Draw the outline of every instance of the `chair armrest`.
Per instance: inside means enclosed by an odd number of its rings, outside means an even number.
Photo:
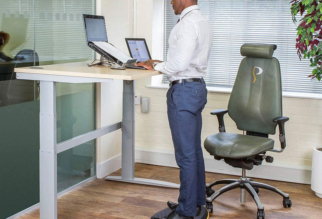
[[[223,119],[225,114],[228,113],[228,110],[220,109],[218,110],[213,111],[212,110],[211,115],[216,115],[218,120],[219,126],[219,132],[226,132],[225,128],[224,119]]]
[[[282,150],[284,150],[286,148],[286,144],[285,129],[285,123],[290,120],[289,119],[288,117],[278,117],[274,119],[273,118],[273,122],[277,123],[279,127],[279,138],[281,145]]]

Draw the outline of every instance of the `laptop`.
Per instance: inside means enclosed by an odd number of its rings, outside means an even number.
[[[113,67],[110,68],[117,69],[123,69],[127,65],[136,63],[136,60],[121,51],[108,42],[108,41],[104,16],[95,15],[91,15],[83,14],[85,28],[87,45],[102,56],[120,66],[119,68]]]
[[[88,46],[91,42],[98,41],[104,42],[108,43],[108,40],[106,30],[105,21],[104,16],[94,15],[88,15],[84,14],[83,16],[84,20],[86,34],[86,38],[87,44]]]
[[[148,60],[152,58],[151,57],[148,47],[144,38],[125,38],[130,55],[132,58],[137,60],[137,62],[143,62]],[[130,68],[145,69],[145,68],[139,66],[138,66],[131,65],[126,67]]]

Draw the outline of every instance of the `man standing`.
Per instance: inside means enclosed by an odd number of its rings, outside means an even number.
[[[150,60],[137,64],[150,70],[154,69],[161,72],[166,75],[171,83],[167,95],[168,117],[175,149],[176,162],[180,168],[180,195],[178,200],[178,204],[167,218],[172,219],[190,219],[197,215],[197,208],[206,204],[205,179],[205,169],[203,155],[201,145],[202,111],[207,101],[207,90],[203,77],[206,73],[212,44],[212,30],[207,20],[201,13],[197,4],[197,0],[171,0],[176,15],[180,15],[177,25],[173,29],[169,38],[169,49],[166,62],[162,62],[157,60]]]

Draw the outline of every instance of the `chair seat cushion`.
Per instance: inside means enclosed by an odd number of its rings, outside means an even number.
[[[218,133],[210,136],[205,140],[204,145],[205,149],[212,155],[217,156],[223,158],[232,158],[237,159],[250,157],[256,155],[274,148],[274,140],[267,138],[254,136],[237,134],[233,133],[229,133],[221,132],[223,133]]]

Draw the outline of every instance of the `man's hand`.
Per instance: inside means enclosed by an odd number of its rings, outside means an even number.
[[[160,63],[163,61],[155,60],[150,60],[152,59],[148,60],[144,62],[140,62],[135,65],[138,66],[142,66],[148,70],[153,70],[153,68],[152,64],[155,62],[160,62]]]

